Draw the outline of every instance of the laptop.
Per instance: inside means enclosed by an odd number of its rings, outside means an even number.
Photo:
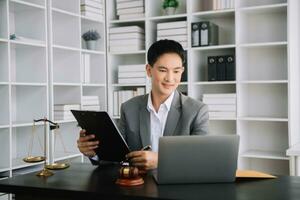
[[[152,174],[158,184],[169,184],[192,183],[210,183],[231,182],[235,181],[235,176],[237,167],[237,163],[239,144],[239,135],[212,135],[210,136],[167,136],[159,138],[158,164],[157,173]]]

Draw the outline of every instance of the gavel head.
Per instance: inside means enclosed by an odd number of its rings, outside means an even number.
[[[123,179],[133,179],[138,177],[139,175],[139,171],[137,167],[129,166],[122,166],[119,171],[119,177]]]

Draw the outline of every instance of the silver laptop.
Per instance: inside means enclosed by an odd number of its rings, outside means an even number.
[[[239,143],[239,135],[214,135],[212,136],[171,136],[161,137],[159,141],[158,164],[157,173],[154,173],[154,178],[158,184],[194,183],[206,183],[229,182],[235,181],[235,176],[237,167],[237,163]]]

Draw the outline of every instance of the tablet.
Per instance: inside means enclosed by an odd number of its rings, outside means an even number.
[[[76,119],[78,124],[81,128],[86,130],[87,134],[95,134],[95,140],[99,140],[99,147],[95,150],[100,160],[121,162],[125,160],[125,155],[130,152],[129,147],[111,118],[110,117],[107,112],[91,111],[70,110]]]

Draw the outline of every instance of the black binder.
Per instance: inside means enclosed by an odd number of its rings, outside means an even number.
[[[99,140],[99,147],[95,150],[100,160],[121,162],[125,160],[125,155],[130,152],[129,148],[125,141],[107,112],[90,111],[70,110],[76,119],[78,123],[81,128],[86,130],[87,134],[95,134],[95,140]]]
[[[193,23],[191,24],[192,38],[192,45],[190,46],[195,47],[199,47],[200,45],[200,27],[201,23],[199,22],[195,22],[197,23]]]
[[[234,59],[235,60],[233,55],[228,55],[230,56],[225,56],[226,62],[226,80],[235,80],[235,63]]]
[[[208,81],[217,81],[217,64],[216,57],[214,56],[208,56],[207,60],[208,66]]]
[[[202,21],[204,22],[200,22],[200,46],[218,45],[218,26],[213,23],[212,23],[208,21]]]
[[[218,81],[222,81],[226,80],[226,67],[225,56],[217,56],[217,79]]]

